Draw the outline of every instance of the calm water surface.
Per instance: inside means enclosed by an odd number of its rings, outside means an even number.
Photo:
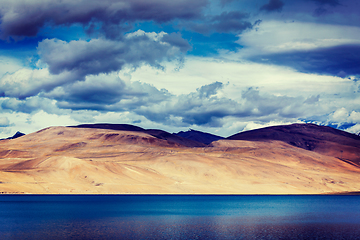
[[[205,196],[183,195],[89,195],[0,195],[0,239],[360,239],[360,196]]]

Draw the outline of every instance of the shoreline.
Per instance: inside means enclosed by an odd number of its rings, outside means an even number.
[[[328,195],[333,196],[345,196],[360,195],[360,192],[338,192],[340,193],[334,192],[336,193],[299,193],[293,194],[283,193],[285,194],[279,193],[270,194],[266,193],[253,193],[249,194],[243,193],[189,193],[0,193],[0,196],[38,196],[42,195],[47,196],[76,196],[74,195],[83,196],[93,196],[97,195],[102,196],[156,196],[324,196]]]

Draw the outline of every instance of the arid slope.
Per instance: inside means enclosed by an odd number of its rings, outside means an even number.
[[[360,191],[360,168],[352,162],[344,161],[323,151],[310,151],[279,140],[254,141],[238,140],[219,140],[206,147],[188,147],[160,136],[158,130],[147,132],[135,130],[135,131],[89,128],[51,127],[16,139],[0,141],[0,193],[112,193],[123,194],[146,193],[187,193],[210,194],[214,193],[251,194],[305,194]],[[341,154],[346,155],[346,148]]]

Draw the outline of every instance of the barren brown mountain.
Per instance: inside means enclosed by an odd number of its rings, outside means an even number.
[[[51,127],[14,139],[0,140],[0,193],[109,193],[124,194],[149,193],[248,194],[307,194],[353,192],[360,192],[360,137],[342,131],[310,124],[297,124],[273,127],[236,134],[227,139],[215,141],[208,145],[159,130],[148,130],[129,125],[96,124],[73,127]]]

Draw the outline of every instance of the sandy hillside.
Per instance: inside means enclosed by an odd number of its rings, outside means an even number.
[[[119,194],[150,193],[185,193],[278,194],[304,194],[360,191],[360,169],[356,164],[347,162],[328,153],[322,148],[318,151],[311,151],[277,140],[265,141],[219,140],[206,147],[189,147],[156,137],[145,132],[102,129],[59,127],[51,127],[16,139],[0,141],[0,193],[115,193]],[[341,154],[346,155],[346,148]]]

